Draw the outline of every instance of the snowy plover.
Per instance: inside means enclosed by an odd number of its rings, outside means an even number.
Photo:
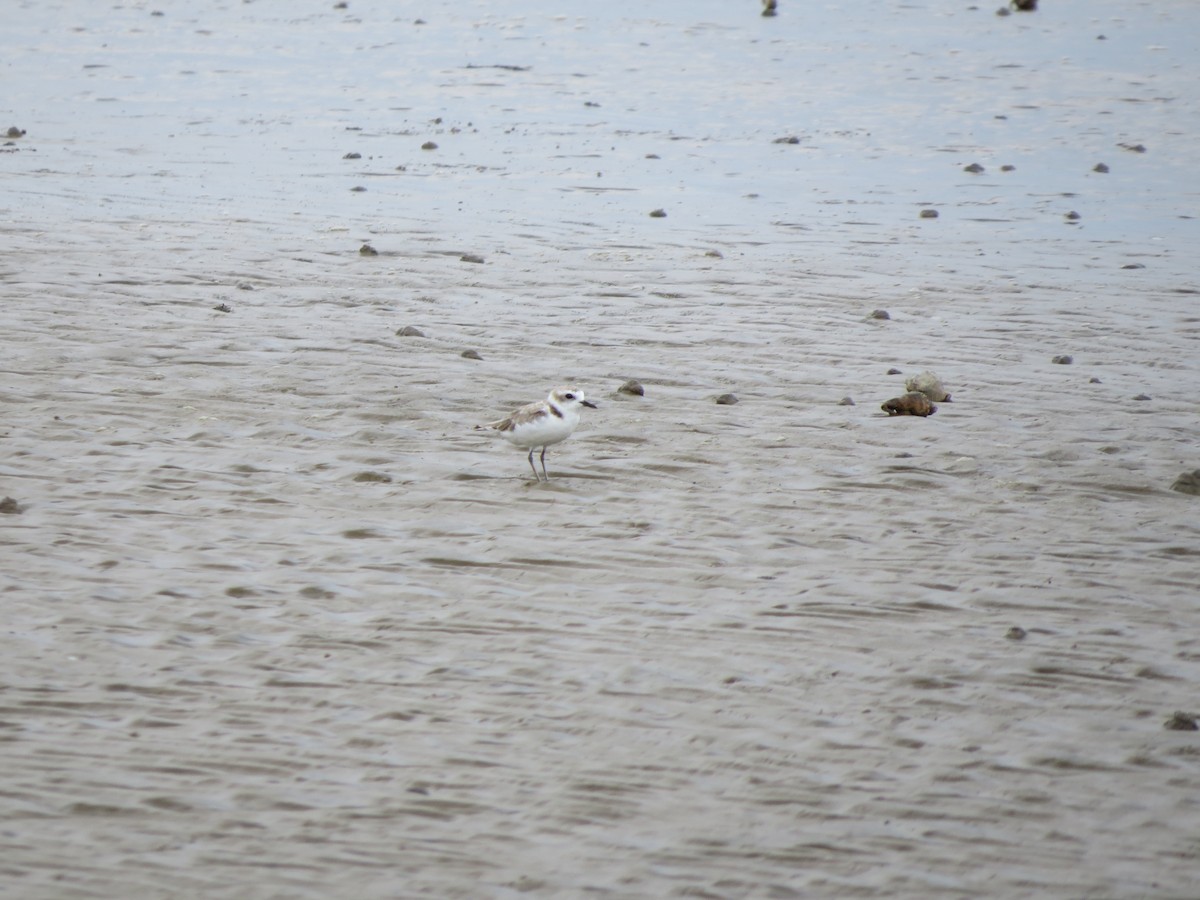
[[[476,429],[493,429],[514,446],[529,450],[528,459],[536,480],[542,480],[533,462],[534,449],[541,447],[540,457],[543,475],[549,481],[545,466],[546,450],[548,446],[563,441],[572,434],[579,422],[581,407],[597,408],[593,402],[587,400],[583,391],[573,386],[561,386],[552,390],[546,400],[528,404],[503,419],[477,426]]]

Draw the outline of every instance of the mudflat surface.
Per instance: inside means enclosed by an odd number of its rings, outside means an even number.
[[[773,20],[751,2],[353,3],[8,4],[0,127],[26,130],[0,148],[0,498],[3,664],[0,687],[0,894],[16,897],[1195,897],[1200,861],[1200,736],[1163,727],[1174,712],[1200,713],[1200,498],[1169,489],[1180,473],[1196,469],[1200,376],[1196,3],[1066,0],[1002,18],[990,4],[784,2]],[[578,382],[601,407],[548,456],[550,482],[534,484],[522,453],[473,428],[565,382]],[[879,406],[927,368],[953,393],[931,418],[887,417]],[[644,383],[644,398],[616,393],[628,377]]]

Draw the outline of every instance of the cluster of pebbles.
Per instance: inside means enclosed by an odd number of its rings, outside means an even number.
[[[952,399],[938,376],[929,370],[907,378],[905,385],[907,393],[884,402],[880,407],[891,416],[907,415],[925,417],[937,412],[936,402],[948,402]]]

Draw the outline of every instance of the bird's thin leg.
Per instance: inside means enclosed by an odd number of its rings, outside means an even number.
[[[534,448],[530,448],[528,459],[532,471],[535,476],[535,480],[539,481],[541,480],[533,461]]]
[[[542,468],[543,475],[545,475],[545,478],[548,482],[548,473],[546,472],[545,461],[546,450],[547,448],[543,446],[540,457]]]

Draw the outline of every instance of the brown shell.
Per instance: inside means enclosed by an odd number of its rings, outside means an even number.
[[[925,417],[935,413],[937,408],[924,393],[913,391],[907,393],[900,397],[891,399],[883,403],[881,408],[891,416],[900,415],[909,415]]]

